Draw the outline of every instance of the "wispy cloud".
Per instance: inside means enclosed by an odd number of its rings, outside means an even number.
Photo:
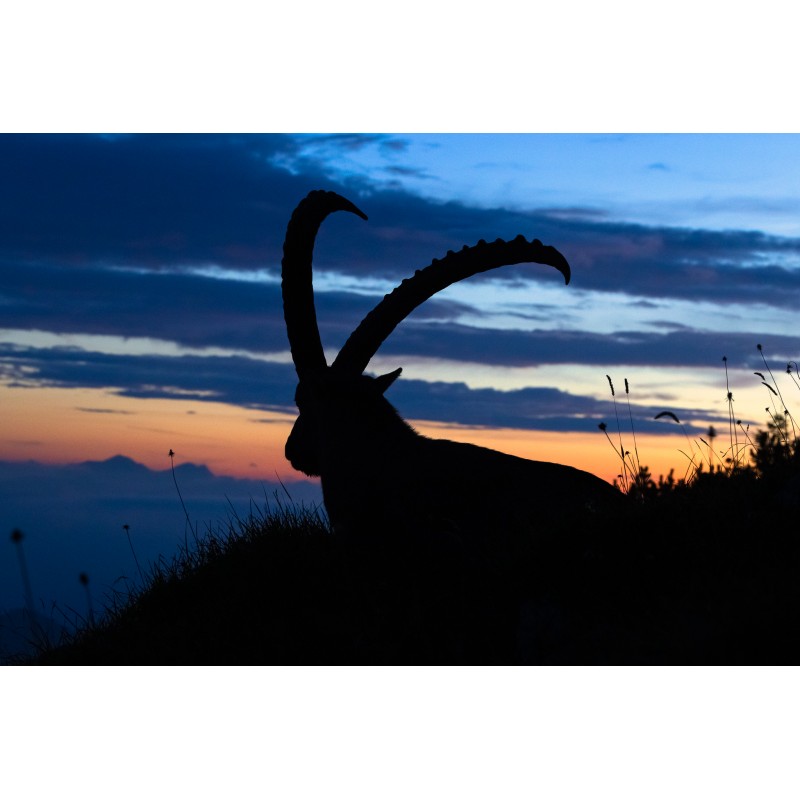
[[[75,409],[83,413],[98,414],[132,415],[134,412],[118,409],[104,408],[92,408],[78,407]]]
[[[352,197],[369,214],[369,223],[340,213],[324,223],[315,252],[320,327],[325,345],[334,351],[381,296],[363,289],[365,279],[391,286],[449,250],[482,238],[535,236],[558,247],[573,265],[572,306],[559,317],[548,303],[511,308],[522,328],[541,324],[542,330],[495,327],[479,291],[474,300],[437,298],[425,304],[388,339],[381,354],[411,360],[423,357],[510,367],[549,364],[617,364],[674,367],[715,365],[723,354],[748,353],[762,336],[755,313],[794,310],[800,284],[800,240],[747,230],[719,231],[634,224],[612,220],[601,208],[520,209],[474,207],[462,202],[437,202],[397,189],[368,186],[362,178],[329,175],[321,162],[295,160],[301,148],[292,136],[154,136],[113,138],[78,136],[0,136],[0,289],[3,327],[20,330],[146,338],[194,349],[181,359],[164,355],[91,352],[91,347],[3,346],[0,365],[7,380],[31,384],[120,388],[129,395],[212,398],[256,408],[290,409],[295,378],[290,364],[268,364],[246,356],[287,351],[278,276],[285,227],[290,211],[310,189],[324,187]],[[449,410],[436,412],[435,396],[404,381],[403,395],[430,404],[427,416],[476,424],[573,425],[511,406],[509,397],[491,396],[499,415],[469,391],[454,388]],[[742,306],[736,328],[714,333],[698,313],[692,321],[669,319],[670,302]],[[318,141],[345,154],[373,146],[402,154],[403,137],[338,135]],[[591,304],[608,318],[625,305],[654,313],[648,325],[637,328],[624,317],[600,331],[592,327],[590,314],[578,315],[579,304]],[[769,347],[776,357],[797,358],[800,338],[773,334]],[[513,266],[502,275],[531,286],[543,272]],[[201,352],[204,347],[238,351],[238,356]],[[475,276],[474,286],[486,286],[492,276]],[[229,280],[237,272],[253,280]],[[397,162],[392,169],[414,169]]]
[[[748,300],[757,292],[763,302],[786,303],[787,289],[798,288],[800,240],[766,235],[757,231],[709,231],[628,224],[602,219],[603,209],[543,209],[524,212],[435,202],[398,190],[372,190],[361,181],[333,180],[310,167],[295,175],[274,164],[276,157],[297,147],[293,137],[152,136],[108,140],[98,137],[0,137],[0,264],[50,265],[58,268],[128,266],[153,269],[217,264],[231,269],[278,268],[284,230],[291,209],[308,190],[322,186],[353,195],[370,217],[369,224],[337,214],[324,226],[317,251],[318,267],[350,274],[401,278],[449,250],[484,238],[534,236],[559,247],[574,266],[576,283],[600,291],[626,291],[633,295]],[[359,147],[360,136],[332,138],[341,147]],[[73,282],[76,293],[89,288],[78,279]]]
[[[105,388],[123,397],[210,400],[239,406],[295,414],[293,394],[296,377],[292,365],[235,357],[176,357],[111,355],[78,350],[16,348],[11,354],[0,348],[0,364],[4,364],[6,381],[30,387]],[[471,388],[461,383],[402,379],[393,386],[390,398],[407,418],[472,425],[560,431],[593,431],[599,421],[613,413],[611,402],[547,387],[502,391],[490,388]],[[475,330],[465,329],[440,336],[446,356],[459,355],[459,343],[468,359],[508,367],[552,362],[552,357],[531,361],[532,350],[558,352],[554,343],[563,341],[557,333],[555,339],[537,341],[529,350],[529,358],[510,355],[502,337],[487,347],[488,337],[475,337]],[[664,427],[648,423],[661,408],[635,404],[636,417],[642,420],[640,430],[665,433]],[[582,353],[584,363],[596,363],[606,369],[608,350],[592,353],[586,341],[571,346]],[[712,344],[697,355],[697,365],[704,366],[721,361],[719,353]],[[707,418],[712,411],[678,407],[673,410],[684,419]],[[634,345],[644,354],[653,344],[645,340]],[[90,413],[108,413],[103,409],[80,409]],[[619,346],[626,352],[632,345],[627,341]],[[661,351],[669,355],[671,346],[664,344]],[[642,364],[652,365],[642,354]],[[404,350],[402,339],[397,351]],[[753,365],[759,364],[754,354]]]

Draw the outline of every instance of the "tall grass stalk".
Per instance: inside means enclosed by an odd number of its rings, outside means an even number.
[[[628,407],[631,430],[634,446],[635,462],[635,475],[638,477],[641,473],[641,464],[639,458],[638,448],[636,438],[630,402],[629,384],[626,377],[624,381],[627,404]]]
[[[606,423],[600,423],[598,427],[605,435],[609,443],[618,455],[622,463],[621,472],[618,476],[620,489],[627,494],[636,489],[641,500],[644,495],[645,488],[651,477],[647,468],[642,466],[639,455],[630,399],[630,386],[626,377],[624,380],[630,427],[634,450],[633,454],[624,448],[614,385],[610,376],[606,375],[612,395],[619,443],[619,450],[612,440],[608,433]]]
[[[141,580],[144,582],[144,576],[137,556],[129,533],[130,527],[127,523],[122,526],[126,534],[133,557]]]
[[[86,572],[81,572],[79,575],[79,581],[85,590],[87,602],[88,622],[89,626],[94,626],[95,622],[91,592],[89,588],[89,578]]]
[[[23,589],[25,597],[26,609],[30,622],[32,636],[37,646],[47,646],[48,642],[48,638],[45,632],[39,624],[35,610],[33,596],[32,586],[22,543],[24,535],[20,529],[14,529],[11,534],[11,540],[15,545],[17,552],[19,567],[23,585]]]
[[[714,439],[718,436],[717,432],[713,425],[709,425],[707,433],[708,441],[702,437],[698,437],[699,441],[706,445],[708,452],[709,471],[714,471],[714,457],[718,463],[719,461],[719,468],[727,472],[728,470],[720,454],[714,450],[713,443]]]
[[[620,477],[622,489],[626,494],[629,490],[635,473],[628,464],[626,460],[626,452],[623,445],[621,431],[621,426],[617,406],[614,386],[610,376],[606,375],[607,380],[610,388],[613,403],[619,443],[619,449],[618,451],[622,466]],[[601,428],[616,451],[616,449],[608,434],[604,423],[602,423]]]
[[[666,417],[673,420],[677,424],[678,424],[683,432],[688,444],[691,455],[688,454],[679,449],[680,453],[690,461],[684,476],[684,481],[690,480],[689,472],[694,468],[694,472],[691,477],[697,472],[698,466],[695,462],[696,455],[693,442],[689,436],[685,426],[674,412],[668,411],[662,411],[653,418],[656,420]]]
[[[786,404],[780,392],[780,388],[767,362],[763,352],[763,348],[761,344],[757,344],[757,348],[761,356],[765,366],[772,380],[775,387],[773,391],[780,399],[782,405],[786,409]]]
[[[791,361],[787,363],[786,372],[797,388],[800,389],[800,383],[795,376],[797,374],[798,368],[797,362]],[[792,365],[794,365],[794,370],[792,370]]]
[[[11,534],[11,540],[16,547],[19,566],[23,587],[27,609],[32,619],[34,618],[34,612],[33,593],[23,547],[22,542],[24,538],[22,531],[18,529],[14,529]]]
[[[192,532],[193,538],[197,539],[197,531],[193,526],[181,493],[175,472],[174,460],[175,452],[170,448],[168,455],[170,459],[173,480],[188,526],[188,530]],[[188,547],[188,540],[185,530],[184,541],[184,545]]]
[[[723,356],[723,360],[725,371],[726,391],[726,395],[728,410],[729,432],[731,459],[731,470],[739,469],[739,452],[738,435],[736,425],[734,424],[735,418],[733,407],[733,394],[730,388],[727,361],[727,356]]]
[[[797,431],[793,418],[788,409],[788,406],[782,395],[779,385],[764,355],[762,344],[757,344],[757,348],[773,383],[774,388],[764,380],[762,373],[754,373],[762,377],[762,382],[770,391],[773,395],[778,397],[781,403],[782,409],[782,416],[790,422],[792,429],[792,437],[795,443],[798,440]],[[788,429],[783,442],[789,446],[788,434]],[[787,366],[787,372],[791,377],[790,363]],[[779,412],[775,408],[775,416],[779,416]],[[774,407],[774,398],[771,399]]]

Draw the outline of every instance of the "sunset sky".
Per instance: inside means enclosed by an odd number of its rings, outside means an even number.
[[[88,613],[79,571],[87,572],[95,605],[138,580],[123,523],[142,562],[172,557],[187,532],[167,453],[175,450],[175,476],[198,529],[286,482],[298,499],[311,498],[281,455],[294,415],[294,382],[282,316],[279,271],[285,227],[293,208],[310,189],[334,189],[359,204],[370,221],[339,213],[324,223],[315,253],[316,287],[322,337],[330,357],[385,291],[450,248],[521,234],[557,247],[573,266],[570,286],[546,266],[518,265],[457,285],[424,305],[395,331],[369,367],[376,372],[404,367],[388,397],[420,431],[580,466],[612,481],[620,465],[598,422],[630,448],[657,474],[686,469],[688,452],[713,423],[716,451],[729,448],[727,390],[744,425],[764,427],[774,399],[755,372],[777,387],[793,412],[800,396],[786,365],[800,356],[796,321],[800,259],[800,135],[620,134],[616,131],[796,131],[796,32],[785,5],[768,0],[752,10],[694,0],[669,4],[559,2],[549,4],[345,3],[107,4],[12,3],[3,11],[3,103],[0,133],[0,530],[0,611],[26,604],[10,532],[20,527],[36,605],[47,614]],[[253,796],[442,796],[780,797],[796,784],[797,678],[792,668],[608,669],[275,669],[16,670],[1,700],[11,796],[57,795],[72,783],[87,797],[105,797],[112,786],[129,795]],[[88,131],[315,131],[310,135],[84,135]],[[538,131],[542,134],[412,134],[407,131]],[[685,425],[652,418],[666,409]],[[606,375],[615,387],[620,433]]]
[[[405,368],[388,397],[421,432],[478,443],[528,457],[574,464],[612,480],[620,469],[616,453],[597,426],[605,420],[615,444],[634,449],[655,474],[686,471],[689,452],[712,423],[720,434],[714,448],[724,456],[729,444],[725,355],[736,419],[763,428],[772,396],[753,371],[766,372],[759,343],[789,406],[797,388],[784,370],[800,353],[795,320],[800,260],[800,137],[791,135],[465,135],[3,135],[0,139],[0,374],[2,459],[62,464],[123,454],[157,470],[167,466],[167,451],[226,476],[291,480],[296,477],[281,452],[294,416],[294,377],[285,336],[279,282],[282,241],[291,210],[311,188],[333,189],[358,203],[370,221],[339,213],[324,223],[315,254],[315,281],[322,336],[330,358],[366,312],[401,279],[452,248],[521,233],[557,247],[573,266],[570,286],[546,266],[520,265],[472,278],[427,302],[395,331],[369,366],[374,372]],[[665,409],[676,415],[684,425],[653,417]]]
[[[693,460],[720,463],[784,405],[796,408],[800,387],[785,367],[800,356],[795,320],[800,274],[800,135],[544,135],[278,134],[274,135],[1,135],[0,147],[0,526],[22,529],[38,598],[80,608],[86,601],[75,576],[90,570],[98,595],[136,574],[123,524],[133,531],[140,559],[149,563],[177,551],[187,528],[171,471],[176,466],[194,529],[224,523],[232,504],[240,514],[287,487],[293,501],[320,503],[319,491],[286,463],[282,450],[293,421],[296,378],[285,335],[279,275],[285,226],[294,207],[312,188],[332,189],[355,201],[370,219],[337,213],[324,222],[315,251],[315,287],[321,334],[330,361],[364,315],[403,278],[461,245],[521,235],[558,247],[572,266],[570,285],[551,267],[514,265],[454,285],[420,307],[394,331],[369,366],[373,372],[404,371],[387,396],[420,433],[474,443],[529,458],[575,465],[611,481],[620,473],[619,447],[658,475],[685,476]],[[21,604],[21,584],[10,542],[0,563],[0,609]],[[738,428],[729,427],[728,390]]]

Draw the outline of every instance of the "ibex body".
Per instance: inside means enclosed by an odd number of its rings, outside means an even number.
[[[451,535],[476,552],[502,548],[520,531],[534,536],[555,521],[587,515],[622,500],[619,491],[588,472],[559,464],[527,460],[477,446],[424,437],[413,430],[383,396],[401,370],[374,379],[362,373],[386,336],[416,307],[441,289],[473,274],[508,264],[534,262],[554,266],[569,282],[569,265],[556,249],[520,237],[510,242],[482,243],[448,255],[404,281],[361,321],[330,367],[325,360],[316,321],[312,284],[312,255],[317,229],[328,214],[341,209],[366,217],[347,200],[331,192],[312,192],[296,209],[287,229],[283,265],[284,309],[293,358],[299,378],[296,400],[300,414],[286,444],[286,456],[295,468],[308,475],[321,477],[324,501],[335,530],[380,537],[391,532],[415,537]]]

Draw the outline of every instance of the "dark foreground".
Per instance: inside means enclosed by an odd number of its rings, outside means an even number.
[[[153,573],[149,586],[112,607],[103,622],[76,635],[71,643],[45,650],[33,664],[380,664],[385,663],[574,664],[662,664],[795,663],[800,637],[800,508],[746,473],[740,478],[706,475],[693,488],[659,492],[624,511],[552,526],[500,564],[452,567],[450,555],[393,544],[365,555],[340,541],[316,515],[283,512],[237,524],[235,530],[208,540]]]

